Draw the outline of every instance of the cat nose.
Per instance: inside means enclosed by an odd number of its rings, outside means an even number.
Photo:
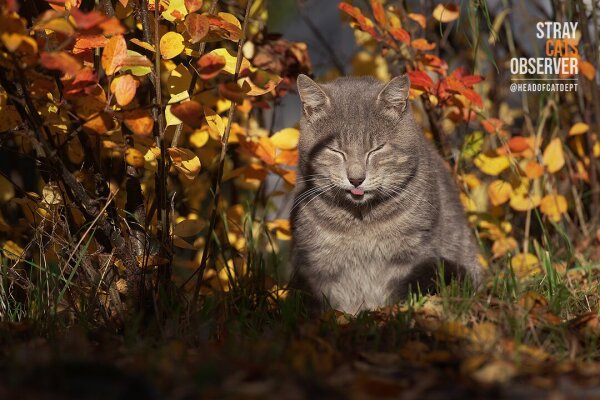
[[[357,187],[361,185],[364,182],[365,178],[363,177],[361,178],[348,178],[348,179],[353,186]]]

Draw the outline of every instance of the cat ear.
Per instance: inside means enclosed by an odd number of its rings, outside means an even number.
[[[406,74],[398,77],[393,78],[380,92],[376,102],[386,108],[391,108],[396,110],[399,112],[403,112],[406,107],[409,94],[410,84],[410,80]]]
[[[307,118],[311,119],[317,116],[326,110],[324,109],[330,105],[330,99],[320,86],[307,76],[303,74],[300,74],[297,79],[298,92],[303,106],[303,111]]]

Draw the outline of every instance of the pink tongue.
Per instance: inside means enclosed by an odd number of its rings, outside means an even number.
[[[353,195],[360,196],[364,195],[364,190],[359,188],[354,188],[350,190]]]

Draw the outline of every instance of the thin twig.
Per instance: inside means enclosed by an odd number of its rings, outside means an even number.
[[[196,307],[200,291],[200,289],[208,257],[209,250],[211,246],[213,233],[215,229],[218,217],[218,207],[221,190],[222,179],[230,132],[235,110],[237,103],[233,99],[228,114],[227,124],[222,139],[222,144],[217,175],[214,186],[214,190],[213,208],[211,212],[211,218],[199,267],[194,273],[197,274],[197,277],[192,304],[192,308]],[[243,47],[247,32],[250,10],[254,0],[248,0],[246,7],[244,20],[242,34],[238,43],[238,48],[236,66],[233,81],[237,82],[239,75],[243,58]]]

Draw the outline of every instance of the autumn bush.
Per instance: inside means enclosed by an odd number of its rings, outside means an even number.
[[[161,321],[165,312],[183,300],[197,307],[200,297],[215,292],[226,292],[252,276],[254,295],[277,297],[280,283],[261,270],[263,253],[276,251],[279,240],[290,240],[287,219],[264,220],[272,197],[289,191],[295,183],[297,129],[291,128],[276,132],[265,130],[267,114],[275,102],[293,88],[298,73],[310,73],[310,62],[305,44],[287,41],[264,30],[266,7],[262,1],[219,2],[198,0],[151,3],[145,0],[94,3],[68,0],[39,2],[33,7],[14,1],[3,2],[1,21],[0,143],[3,158],[9,162],[2,168],[2,213],[0,217],[3,268],[0,313],[2,320],[40,319],[59,314],[119,326],[129,316],[141,314]],[[268,176],[278,176],[277,187],[264,191]]]

